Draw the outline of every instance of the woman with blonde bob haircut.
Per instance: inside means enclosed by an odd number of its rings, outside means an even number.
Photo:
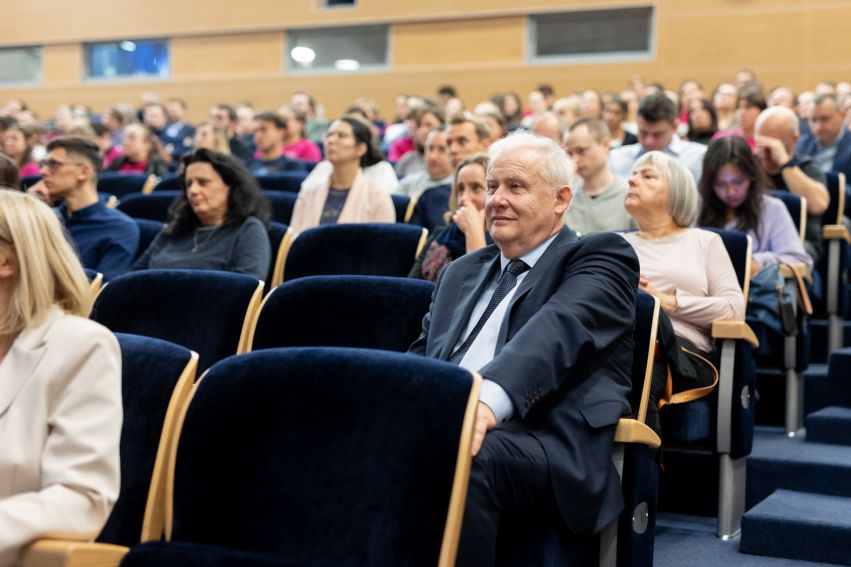
[[[122,422],[121,361],[117,340],[107,329],[86,318],[91,306],[89,287],[81,265],[64,236],[58,219],[48,206],[27,194],[0,190],[0,447],[0,566],[19,562],[21,549],[34,539],[59,532],[65,537],[91,538],[100,533],[119,491],[119,442]]]

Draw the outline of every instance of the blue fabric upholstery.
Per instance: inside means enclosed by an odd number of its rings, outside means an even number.
[[[121,348],[122,366],[122,395],[124,416],[120,443],[121,469],[121,485],[119,497],[97,541],[107,543],[129,546],[139,542],[150,483],[167,409],[177,382],[190,360],[191,352],[186,348],[161,340],[134,335],[118,333],[117,337]]]
[[[139,218],[163,222],[167,222],[169,218],[168,210],[171,204],[181,195],[181,191],[172,191],[162,190],[147,195],[139,194],[129,194],[123,197],[118,204],[117,209],[134,218]]]
[[[139,218],[134,218],[140,232],[138,249],[134,261],[139,258],[162,229],[165,224],[162,222]]]
[[[247,307],[258,286],[258,280],[243,274],[205,270],[144,270],[123,275],[111,281],[100,294],[94,306],[91,317],[115,332],[131,333],[163,339],[189,348],[199,353],[199,372],[219,360],[236,353],[238,347]]]
[[[21,189],[25,190],[41,180],[41,175],[32,175],[28,176],[24,176],[20,178]]]
[[[273,555],[236,550],[222,547],[174,542],[148,542],[133,547],[131,551],[120,563],[121,567],[166,566],[195,567],[279,567],[283,565],[279,558]]]
[[[421,280],[375,276],[312,276],[289,281],[275,288],[266,299],[258,318],[251,350],[277,347],[298,346],[332,346],[370,348],[405,352],[421,332],[422,319],[428,311],[434,286],[431,282]]]
[[[285,264],[284,273],[285,280],[312,275],[355,274],[405,277],[411,271],[422,232],[420,227],[402,224],[358,224],[324,225],[304,231],[294,240]]]
[[[415,206],[409,223],[427,228],[432,233],[436,227],[445,225],[444,215],[447,211],[451,189],[451,184],[446,184],[433,187],[426,190],[421,194]]]
[[[95,270],[84,268],[84,272],[89,282],[93,281],[97,276],[99,272]]]
[[[282,191],[264,191],[265,196],[269,199],[270,203],[271,217],[272,221],[288,225],[290,223],[295,203],[297,199],[297,193]]]
[[[410,197],[406,195],[391,194],[391,196],[396,214],[396,222],[400,223],[405,222],[405,217],[410,201]]]
[[[181,178],[175,172],[162,177],[158,183],[154,187],[153,191],[163,191],[161,190],[179,191],[183,190]]]
[[[98,178],[97,187],[99,192],[110,194],[120,198],[131,193],[141,193],[149,176],[145,174],[131,174],[115,172],[102,172]]]
[[[305,171],[286,171],[275,174],[256,176],[257,182],[264,191],[270,190],[275,191],[285,191],[294,193],[298,193],[302,183],[307,176],[308,168],[305,164]]]
[[[273,280],[275,263],[280,245],[288,229],[287,225],[276,222],[269,222],[268,234],[270,242],[271,256],[271,260],[268,274],[265,281],[270,285]]]
[[[181,429],[175,469],[172,541],[221,547],[274,556],[283,565],[436,565],[446,519],[464,413],[472,384],[471,374],[453,364],[413,355],[357,349],[300,348],[264,350],[229,358],[214,366],[199,383]]]

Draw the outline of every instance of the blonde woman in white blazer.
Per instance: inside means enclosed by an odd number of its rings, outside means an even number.
[[[119,492],[119,443],[122,421],[120,350],[114,336],[105,328],[85,318],[91,306],[89,286],[81,266],[63,233],[57,218],[48,206],[25,194],[4,190],[0,192],[0,566],[18,564],[23,546],[35,539],[46,536],[86,539],[96,536],[103,526]],[[74,154],[68,154],[67,162],[57,167],[59,174],[75,175]]]
[[[348,115],[333,121],[326,134],[324,141],[325,157],[332,167],[329,175],[310,175],[303,183],[294,208],[290,226],[296,233],[324,224],[382,222],[392,223],[397,219],[390,192],[396,187],[384,187],[372,176],[365,174],[365,170],[381,162],[382,156],[376,146],[372,126],[360,118]]]

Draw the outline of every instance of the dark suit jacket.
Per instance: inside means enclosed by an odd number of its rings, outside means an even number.
[[[618,476],[612,462],[613,430],[620,416],[629,412],[628,400],[633,344],[632,336],[639,265],[633,249],[621,236],[611,233],[597,233],[577,238],[573,232],[563,229],[518,287],[500,330],[494,359],[480,370],[482,375],[503,387],[514,404],[515,419],[501,426],[528,431],[540,441],[546,452],[553,486],[561,513],[570,530],[580,534],[596,533],[620,512],[623,506]],[[493,245],[459,258],[448,266],[436,284],[430,311],[423,320],[423,332],[410,351],[446,361],[464,330],[480,294],[500,270],[499,249]]]
[[[851,132],[846,131],[838,144],[831,170],[838,173],[844,173],[847,179],[851,179]],[[818,149],[818,140],[811,134],[801,136],[794,153],[805,156],[814,156]]]

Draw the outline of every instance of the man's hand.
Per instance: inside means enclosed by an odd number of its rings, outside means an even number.
[[[43,180],[41,180],[36,183],[28,188],[27,191],[28,194],[35,197],[48,204],[52,202],[47,188]]]
[[[478,453],[481,447],[486,433],[491,430],[496,426],[496,420],[495,415],[491,408],[486,404],[482,402],[478,402],[474,426],[474,435],[471,448],[471,454],[474,458]]]
[[[766,136],[760,136],[758,135],[754,137],[760,152],[774,164],[778,168],[789,161],[790,156],[781,140]]]

